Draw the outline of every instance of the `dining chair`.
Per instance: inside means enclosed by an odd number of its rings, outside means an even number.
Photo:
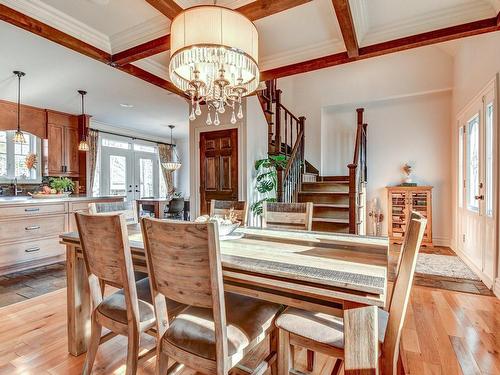
[[[171,219],[178,219],[183,220],[184,218],[184,199],[183,197],[180,197],[176,198],[172,198],[169,203],[167,208],[164,213],[164,217]]]
[[[213,222],[203,223],[174,221],[146,218],[141,221],[147,262],[157,321],[158,340],[156,375],[163,375],[167,373],[168,360],[170,359],[183,366],[205,374],[225,375],[242,360],[246,354],[270,335],[271,351],[270,361],[275,357],[276,349],[275,328],[274,321],[282,306],[273,303],[224,291],[217,224]],[[184,303],[190,306],[172,320],[168,318],[169,307],[165,303],[165,297]],[[264,371],[270,364],[272,373],[276,375],[275,364],[264,361],[260,365]]]
[[[210,211],[210,216],[221,216],[223,217],[229,214],[229,212],[232,208],[237,220],[241,222],[241,226],[247,226],[248,209],[248,205],[246,201],[235,201],[215,200],[211,200]]]
[[[106,202],[98,203],[100,202],[89,203],[89,212],[92,214],[117,214],[122,213],[125,215],[126,223],[127,225],[132,224],[138,224],[138,213],[136,201],[123,201],[119,202]]]
[[[294,229],[311,231],[312,226],[313,202],[299,203],[287,203],[269,202],[263,201],[262,228],[279,229]]]
[[[124,214],[90,214],[76,213],[76,220],[81,243],[84,261],[88,277],[92,305],[91,310],[91,336],[82,374],[87,375],[91,373],[99,345],[117,335],[124,335],[128,337],[128,343],[126,369],[126,375],[136,374],[140,340],[140,334],[154,328],[156,322],[148,277],[135,282],[132,259]],[[186,306],[172,301],[165,301],[169,307],[169,313],[176,314]],[[109,295],[104,296],[106,285],[120,289]],[[101,337],[102,326],[109,329],[111,333]],[[154,351],[149,351],[140,358],[147,358],[154,354]]]
[[[424,235],[427,219],[419,214],[414,212],[409,220],[408,229],[403,245],[398,273],[395,279],[392,297],[387,311],[378,308],[378,338],[381,349],[380,367],[383,375],[397,375],[397,366],[399,355],[399,347],[402,329],[405,318],[415,270],[419,249]],[[276,324],[279,330],[279,366],[281,374],[289,374],[292,366],[291,362],[293,346],[298,346],[333,357],[337,359],[332,374],[338,375],[343,367],[345,338],[344,334],[344,320],[340,317],[321,313],[317,313],[289,307],[276,319]]]

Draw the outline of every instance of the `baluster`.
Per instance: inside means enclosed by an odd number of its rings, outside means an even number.
[[[288,132],[286,124],[287,124],[288,118],[288,111],[285,111],[285,122],[284,120],[285,126],[284,132],[285,134],[284,140],[285,146],[285,156],[289,155],[288,154]]]

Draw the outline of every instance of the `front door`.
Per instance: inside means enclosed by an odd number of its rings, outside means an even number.
[[[484,283],[491,287],[496,275],[496,199],[496,173],[494,168],[496,157],[496,110],[494,90],[494,85],[484,90],[483,95],[471,104],[459,120],[460,124],[459,160],[461,164],[459,168],[461,187],[459,198],[459,248],[480,272]]]
[[[238,148],[237,129],[224,130],[209,132],[202,132],[200,136],[200,210],[202,215],[209,214],[210,208],[210,203],[212,199],[223,200],[238,200]]]

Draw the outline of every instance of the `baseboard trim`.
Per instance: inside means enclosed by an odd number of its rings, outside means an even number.
[[[493,292],[497,298],[500,298],[500,278],[497,278],[493,287]]]
[[[451,247],[451,242],[450,238],[446,237],[438,237],[434,236],[432,240],[433,240],[433,244],[436,246]]]
[[[491,279],[486,275],[469,259],[467,255],[457,248],[453,249],[459,258],[466,263],[466,264],[481,280],[487,287],[491,289],[494,287],[494,283],[492,279]],[[499,288],[500,286],[500,281],[499,283]],[[495,284],[496,286],[496,281]]]

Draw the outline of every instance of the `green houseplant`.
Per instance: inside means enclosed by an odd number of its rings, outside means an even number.
[[[55,189],[58,193],[69,192],[73,192],[75,185],[75,183],[70,179],[66,177],[56,177],[58,178],[53,177],[55,178],[50,178],[49,183],[49,185],[51,189]]]
[[[263,202],[276,202],[276,198],[278,185],[277,172],[277,168],[285,168],[287,163],[287,158],[283,155],[278,155],[274,156],[272,155],[267,158],[255,161],[255,170],[257,171],[256,184],[255,188],[263,197],[251,205],[252,212],[256,215],[262,215],[263,207]]]

